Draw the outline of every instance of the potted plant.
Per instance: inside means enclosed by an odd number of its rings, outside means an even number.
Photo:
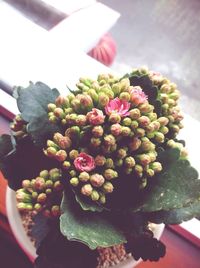
[[[119,78],[109,74],[100,74],[96,80],[81,77],[76,88],[65,96],[61,96],[57,89],[52,89],[40,82],[30,84],[27,88],[17,87],[14,92],[20,114],[16,116],[11,125],[11,135],[2,135],[0,139],[0,157],[1,169],[8,181],[9,187],[16,191],[17,208],[22,214],[29,215],[33,221],[32,235],[35,236],[38,257],[35,262],[35,267],[68,267],[72,268],[87,267],[99,267],[117,263],[131,253],[134,259],[157,261],[165,255],[165,245],[154,237],[150,223],[177,224],[200,214],[200,205],[199,201],[200,183],[197,172],[189,163],[184,141],[178,140],[177,135],[182,127],[182,115],[178,105],[179,93],[176,85],[160,74],[141,67]]]

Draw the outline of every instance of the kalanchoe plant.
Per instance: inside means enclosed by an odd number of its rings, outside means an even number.
[[[188,160],[184,142],[177,139],[177,135],[182,127],[182,114],[178,105],[179,93],[176,85],[160,74],[148,70],[144,68],[134,70],[121,78],[108,74],[99,75],[96,81],[85,77],[80,79],[75,90],[65,96],[61,96],[56,89],[51,89],[46,85],[40,82],[32,83],[26,88],[16,88],[15,95],[20,114],[16,116],[11,125],[11,135],[2,135],[0,139],[0,159],[1,169],[8,181],[10,187],[16,191],[17,206],[20,212],[24,213],[32,211],[33,215],[45,215],[46,223],[42,225],[45,230],[37,243],[39,256],[34,267],[65,267],[64,262],[70,263],[71,268],[82,267],[82,263],[72,257],[73,253],[86,259],[88,267],[96,267],[97,248],[105,248],[124,243],[127,252],[131,252],[135,259],[156,261],[165,255],[165,246],[153,237],[153,233],[149,228],[149,222],[155,223],[176,224],[200,215],[200,183],[197,172],[190,164]],[[39,224],[36,216],[36,223]]]

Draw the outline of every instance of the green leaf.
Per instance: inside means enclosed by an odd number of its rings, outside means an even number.
[[[43,146],[45,141],[55,132],[58,131],[58,126],[50,123],[48,120],[48,111],[47,104],[55,102],[56,97],[58,97],[59,93],[57,89],[50,89],[48,86],[41,82],[37,82],[36,84],[31,83],[27,88],[18,88],[15,94],[17,98],[17,104],[20,112],[23,119],[28,123],[27,128],[28,133],[31,135],[35,143],[40,146]]]
[[[5,177],[8,181],[9,186],[14,190],[21,188],[21,184],[22,180],[26,179],[30,179],[36,177],[42,169],[50,169],[58,166],[58,162],[54,160],[50,159],[44,155],[43,151],[38,147],[36,147],[30,139],[31,138],[27,136],[20,140],[16,146],[17,147],[11,151],[8,155],[1,160],[1,169]]]
[[[183,206],[187,206],[196,201],[200,199],[200,180],[198,180],[198,174],[196,170],[192,167],[190,165],[189,161],[185,160],[178,160],[173,163],[169,164],[168,168],[163,172],[152,178],[152,182],[145,192],[140,209],[142,211],[150,212],[162,210],[169,210],[177,208],[182,208]]]
[[[157,86],[154,86],[152,82],[148,76],[149,75],[136,76],[138,75],[133,75],[129,77],[131,87],[132,86],[140,86],[144,92],[148,97],[148,99],[149,103],[153,104],[156,100],[158,95],[158,90]]]
[[[200,216],[200,202],[194,202],[196,203],[191,203],[189,206],[177,209],[173,209],[169,211],[165,211],[163,210],[154,212],[147,214],[146,213],[146,218],[150,221],[154,223],[176,224],[179,224],[183,222],[183,221],[187,221],[195,217],[196,217]]]
[[[105,213],[100,213],[88,212],[84,211],[80,208],[72,197],[65,193],[64,196],[61,207],[63,213],[60,218],[60,228],[63,235],[67,237],[68,240],[75,241],[79,241],[85,244],[91,248],[89,249],[95,249],[98,247],[107,247],[126,242],[125,236],[124,235],[117,226],[108,219],[108,215]]]
[[[98,254],[96,250],[90,250],[86,245],[76,242],[72,242],[66,239],[60,232],[58,223],[56,223],[51,229],[44,239],[41,242],[39,247],[37,251],[38,256],[33,267],[38,268],[67,268],[65,267],[74,268],[78,268],[82,267],[93,268],[97,266],[97,260]]]
[[[14,149],[13,146],[12,141],[12,137],[10,135],[4,134],[1,136],[0,137],[0,159],[1,159],[9,153]]]
[[[93,201],[91,200],[89,200],[83,196],[77,192],[75,192],[75,198],[76,200],[79,204],[83,210],[88,211],[97,212],[101,212],[105,209],[104,208]]]

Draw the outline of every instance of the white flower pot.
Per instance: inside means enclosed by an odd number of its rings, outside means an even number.
[[[35,248],[27,235],[23,226],[22,223],[20,215],[16,206],[16,203],[15,192],[8,187],[7,186],[6,201],[6,205],[8,220],[14,235],[19,245],[29,258],[32,262],[34,261],[37,256]],[[111,266],[114,268],[132,268],[142,261],[141,259],[138,261],[136,261],[131,257],[126,260],[115,266]],[[160,238],[162,234],[164,229],[164,226],[165,225],[161,224],[156,227],[154,232],[154,236],[158,239]]]

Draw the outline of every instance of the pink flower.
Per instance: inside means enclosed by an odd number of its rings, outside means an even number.
[[[88,172],[94,169],[95,167],[95,162],[93,157],[85,153],[80,153],[76,159],[74,160],[74,164],[75,168],[79,171],[84,171]]]
[[[98,109],[94,108],[93,107],[92,111],[88,112],[86,116],[88,121],[89,121],[90,124],[95,125],[99,125],[103,123],[104,121],[105,116],[104,116],[102,111]]]
[[[128,111],[130,107],[130,103],[128,101],[124,100],[122,100],[117,97],[117,98],[110,100],[108,104],[106,105],[105,110],[106,114],[109,115],[112,113],[116,113],[122,117],[124,117],[130,114],[129,113]]]
[[[134,105],[138,105],[143,103],[147,101],[147,96],[142,90],[140,86],[136,86],[132,88],[129,91],[129,92],[131,95],[131,101]]]

